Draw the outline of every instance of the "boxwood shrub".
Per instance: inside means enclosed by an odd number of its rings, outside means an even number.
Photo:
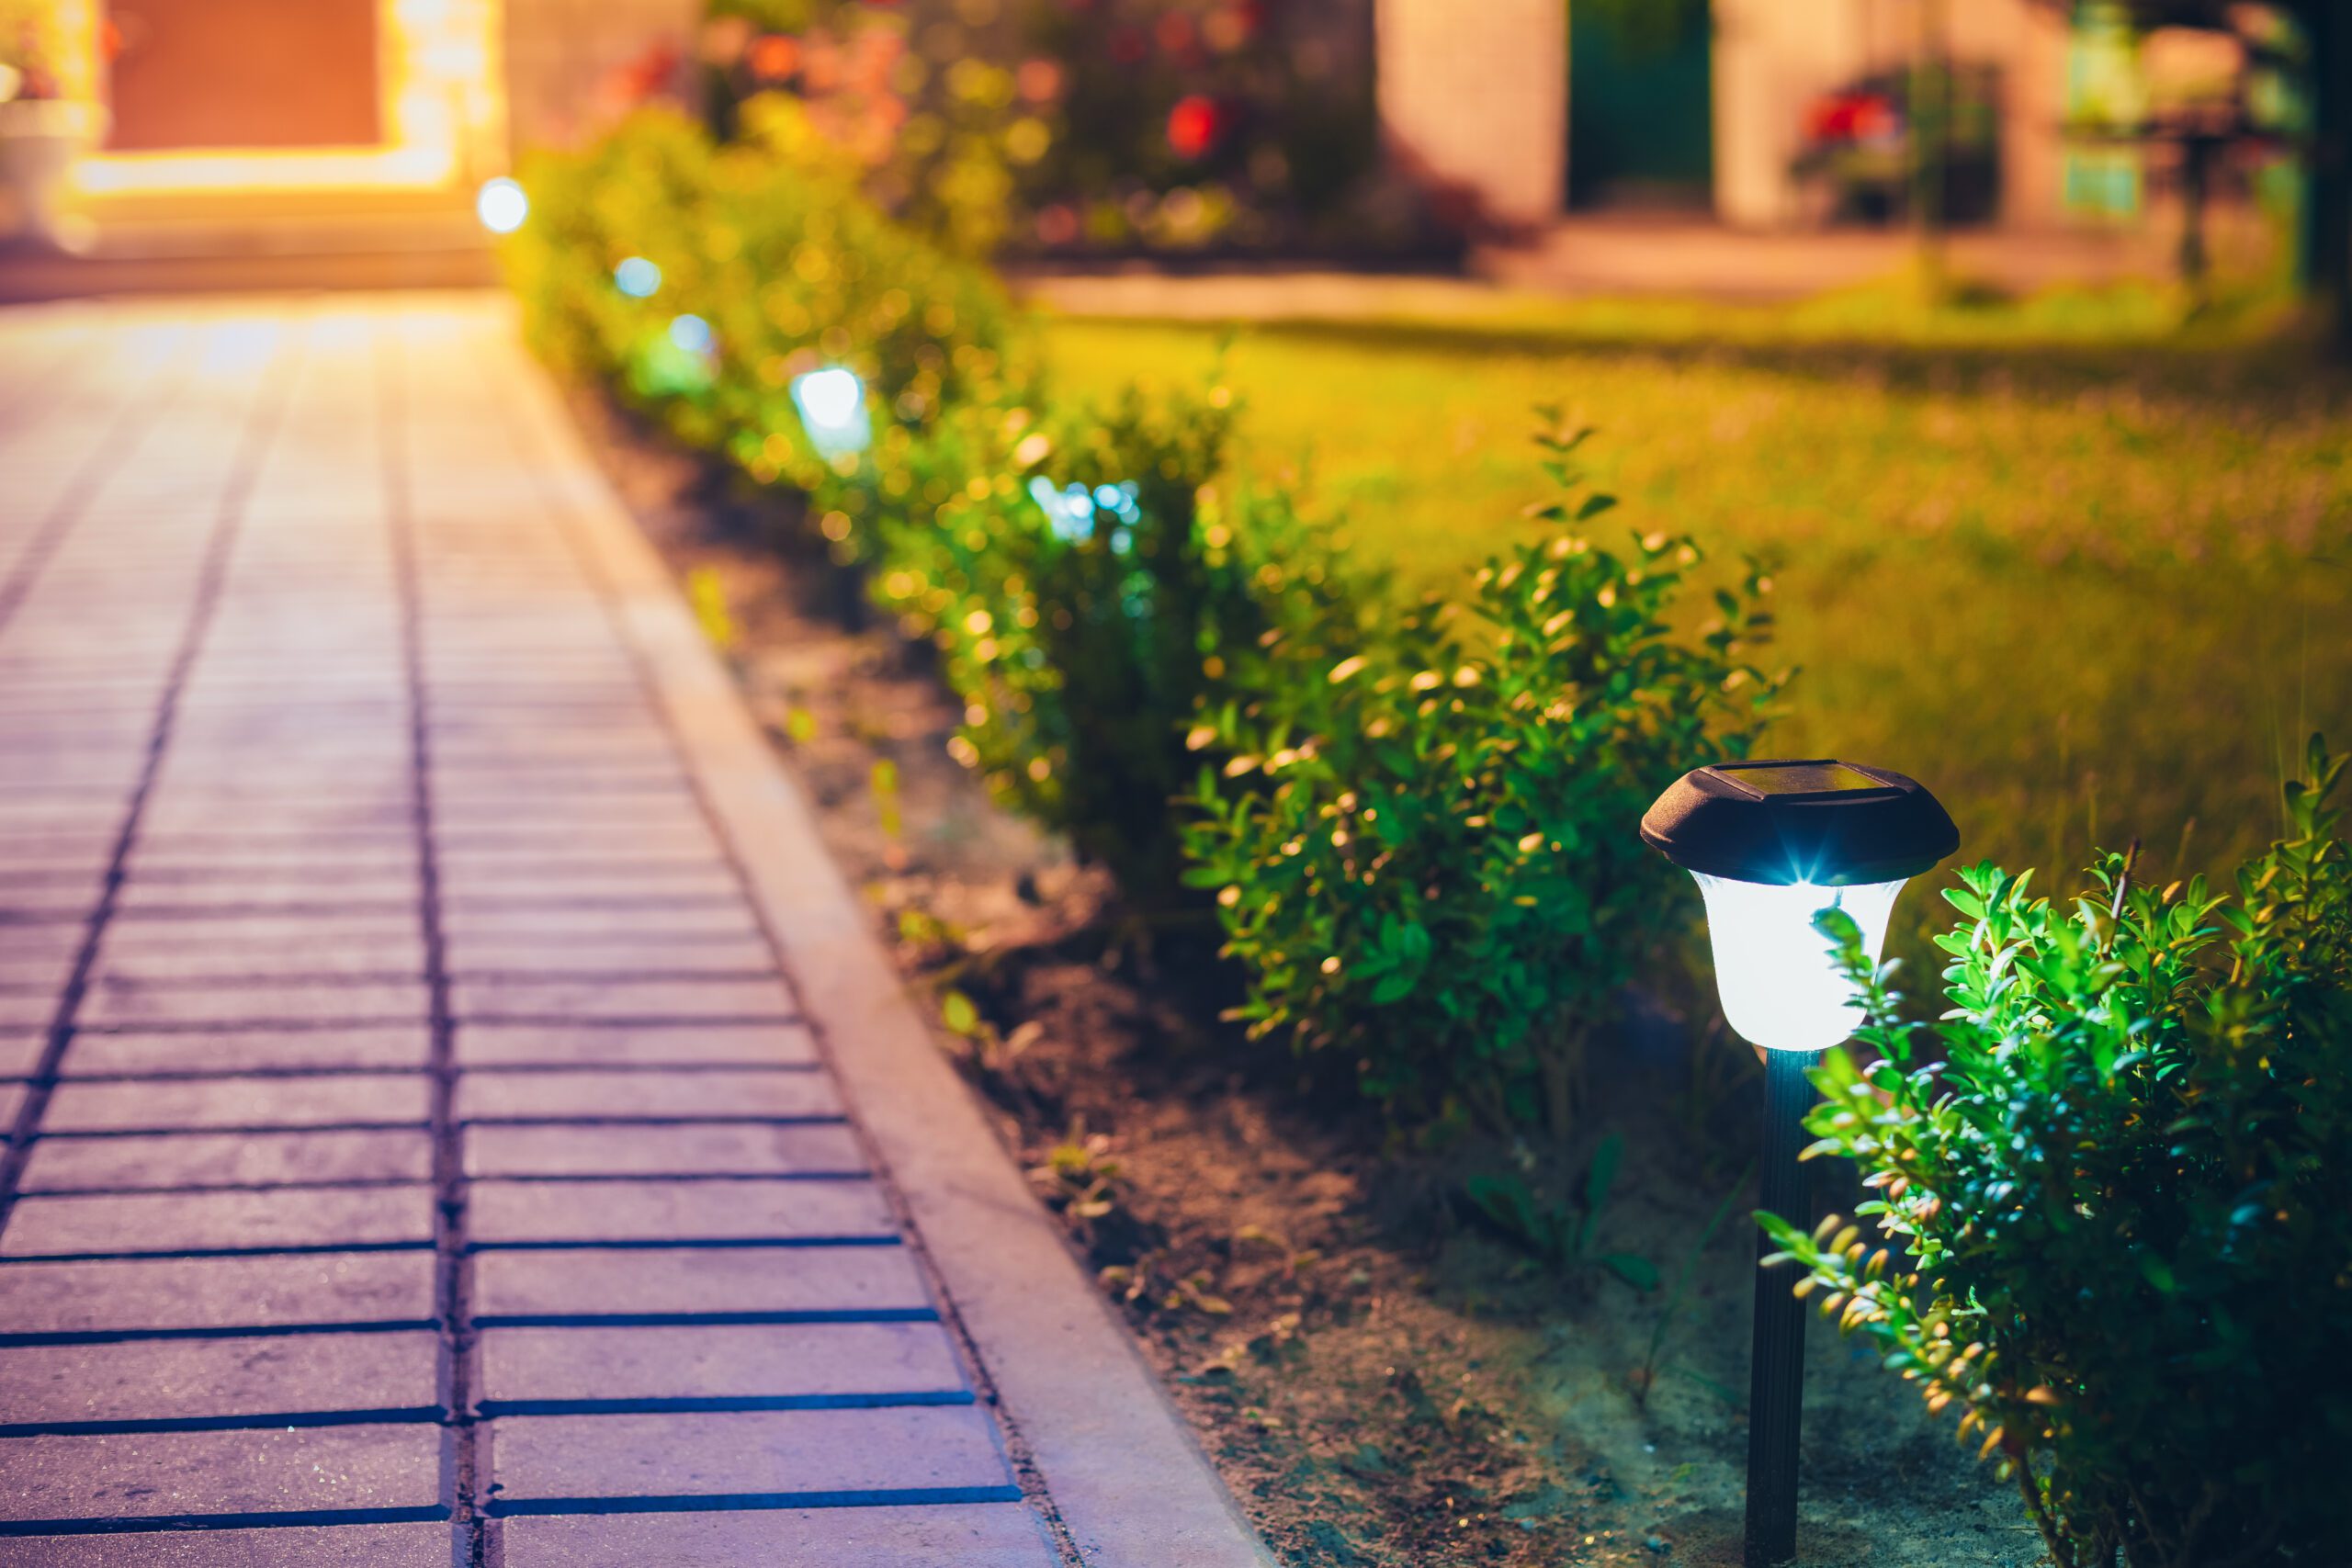
[[[1745,755],[1778,684],[1746,660],[1769,624],[1757,601],[1770,583],[1755,570],[1705,627],[1685,633],[1670,621],[1700,552],[1687,538],[1652,532],[1622,552],[1600,547],[1583,530],[1614,502],[1583,491],[1572,457],[1584,433],[1559,431],[1543,437],[1561,495],[1536,512],[1563,531],[1489,565],[1465,606],[1428,600],[1374,639],[1307,635],[1275,649],[1251,695],[1216,708],[1193,738],[1230,756],[1198,772],[1186,833],[1193,883],[1216,890],[1229,952],[1248,974],[1250,1029],[1351,1064],[1363,1089],[1408,1120],[1468,1116],[1498,1132],[1545,1124],[1565,1139],[1576,1117],[1583,1045],[1654,948],[1689,930],[1682,876],[1639,843],[1632,829],[1661,780],[1702,759]]]
[[[2029,895],[2028,879],[1983,863],[1945,894],[1962,919],[1941,942],[1950,1010],[1933,1029],[1902,1022],[1884,979],[1861,965],[1849,928],[1827,921],[1871,1006],[1858,1056],[1836,1051],[1815,1075],[1826,1098],[1810,1119],[1819,1152],[1852,1160],[1873,1193],[1851,1225],[1833,1215],[1816,1231],[1760,1215],[1840,1327],[1865,1339],[1939,1412],[1957,1404],[1962,1435],[2013,1480],[2054,1562],[2067,1568],[2352,1562],[2352,1520],[2341,1477],[2352,1426],[2352,863],[2331,796],[2346,768],[2314,738],[2304,778],[2287,786],[2290,836],[2238,873],[2234,895],[2137,879],[2131,855],[2104,856],[2082,894],[2062,905]]]

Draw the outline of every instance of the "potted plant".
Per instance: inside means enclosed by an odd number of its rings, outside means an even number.
[[[105,121],[102,106],[65,96],[55,64],[54,20],[45,6],[21,0],[0,0],[0,190],[6,190],[7,217],[0,221],[0,231],[51,243],[58,243],[59,195],[73,162],[96,141]]]

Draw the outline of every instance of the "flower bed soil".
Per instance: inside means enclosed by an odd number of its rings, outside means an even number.
[[[728,649],[753,708],[815,798],[830,849],[861,888],[916,992],[940,1000],[940,1044],[961,1060],[1024,1167],[1046,1168],[1057,1145],[1079,1151],[1037,1187],[1058,1208],[1224,1477],[1281,1561],[1296,1568],[1739,1562],[1753,1184],[1744,1168],[1758,1097],[1737,1057],[1661,1014],[1597,1053],[1586,1159],[1603,1127],[1624,1135],[1626,1164],[1600,1221],[1603,1246],[1647,1257],[1666,1283],[1645,1294],[1593,1269],[1564,1277],[1540,1267],[1457,1198],[1465,1170],[1510,1167],[1512,1150],[1414,1150],[1344,1098],[1306,1081],[1279,1045],[1247,1043],[1216,1018],[1235,984],[1212,960],[1207,929],[1137,930],[1111,907],[1104,880],[988,797],[944,750],[958,715],[892,627],[845,628],[838,575],[775,533],[775,502],[741,506],[710,473],[584,400],[578,412],[626,498],[693,594]],[[2019,1508],[1897,1382],[1820,1325],[1808,1374],[1802,1562],[1817,1568],[2023,1568],[2041,1554]],[[1687,1261],[1690,1281],[1660,1330],[1661,1311]]]

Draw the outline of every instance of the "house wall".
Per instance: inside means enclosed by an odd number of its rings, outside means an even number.
[[[1483,228],[1507,230],[1540,227],[1556,217],[1564,208],[1566,123],[1566,14],[1562,0],[1377,0],[1374,17],[1377,98],[1389,153],[1428,187],[1456,199]]]
[[[617,87],[624,77],[660,75],[675,86],[689,73],[703,0],[504,0],[509,128],[513,147],[570,146],[592,135],[628,106]]]
[[[1788,165],[1800,149],[1803,109],[1811,99],[1864,73],[1899,65],[1917,55],[1923,0],[1713,0],[1716,31],[1714,89],[1716,211],[1724,221],[1737,227],[1779,228],[1796,221],[1796,200]],[[1996,63],[2002,76],[2002,220],[2027,227],[2058,222],[2067,27],[2057,8],[2028,0],[1938,0],[1948,54],[1958,63]]]

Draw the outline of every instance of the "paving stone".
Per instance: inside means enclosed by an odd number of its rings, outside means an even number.
[[[126,879],[123,902],[130,904],[179,903],[244,904],[302,898],[320,889],[333,889],[338,895],[376,900],[417,899],[422,896],[418,869],[413,853],[407,864],[369,856],[325,863],[307,863],[273,859],[239,863],[225,859],[203,863],[162,864],[145,862],[135,863]]]
[[[107,925],[100,958],[136,967],[139,961],[152,956],[181,953],[192,949],[216,949],[250,953],[288,954],[378,947],[388,953],[410,951],[421,942],[421,912],[413,905],[396,908],[327,915],[215,914],[189,919],[122,913]]]
[[[134,1253],[156,1254],[204,1249],[339,1247],[396,1243],[429,1244],[433,1235],[433,1196],[429,1187],[379,1189],[78,1197],[28,1196],[18,1202],[0,1240],[0,1257]]]
[[[119,978],[96,989],[84,1003],[82,1020],[94,1026],[215,1025],[242,1022],[312,1022],[397,1021],[425,1017],[430,1000],[422,981],[260,982],[227,986],[152,984]]]
[[[161,1530],[113,1535],[19,1537],[6,1540],[6,1560],[12,1568],[317,1568],[321,1564],[364,1564],[366,1568],[451,1568],[452,1526],[434,1521],[237,1529]],[[976,1568],[997,1568],[993,1559],[976,1559]],[[921,1568],[920,1559],[910,1561],[910,1568]]]
[[[473,1126],[463,1132],[467,1174],[478,1179],[497,1177],[714,1176],[761,1177],[863,1173],[868,1164],[849,1130],[840,1126],[741,1124],[598,1127]]]
[[[324,1132],[187,1134],[156,1136],[126,1135],[97,1138],[42,1138],[36,1143],[22,1183],[24,1191],[142,1189],[430,1180],[432,1146],[429,1132],[419,1130],[343,1130]]]
[[[727,901],[675,905],[662,908],[657,919],[644,908],[620,904],[455,904],[442,910],[443,927],[450,942],[454,963],[463,966],[468,944],[473,941],[530,939],[561,943],[576,936],[635,938],[651,946],[706,937],[757,937],[762,933],[746,903],[737,897]]]
[[[204,1073],[217,1074],[347,1067],[423,1068],[430,1062],[430,1033],[422,1020],[413,1024],[375,1024],[345,1028],[148,1032],[135,1031],[77,1032],[62,1063],[65,1077]]]
[[[209,880],[295,869],[312,878],[329,879],[364,868],[371,874],[397,871],[414,876],[420,859],[413,829],[378,837],[263,835],[158,838],[142,833],[128,859],[128,869],[133,879],[147,878],[159,882]]]
[[[796,1023],[744,1024],[669,1023],[657,1025],[460,1022],[455,1031],[454,1048],[458,1062],[468,1070],[511,1065],[558,1065],[571,1066],[682,1064],[817,1065],[820,1059],[813,1037],[804,1025]]]
[[[0,949],[0,984],[10,990],[54,998],[72,976],[79,954],[77,942],[47,952]]]
[[[370,1074],[274,1077],[66,1082],[56,1089],[41,1125],[44,1134],[124,1129],[182,1130],[345,1124],[424,1124],[430,1115],[428,1081],[423,1076]]]
[[[702,1070],[664,1074],[631,1071],[502,1072],[478,1069],[463,1074],[456,1091],[456,1113],[459,1119],[640,1117],[722,1118],[839,1116],[844,1108],[827,1074],[804,1071]]]
[[[651,862],[602,865],[594,863],[488,867],[447,868],[441,886],[451,897],[536,896],[552,898],[664,897],[693,893],[717,898],[740,894],[741,885],[731,867],[718,861],[673,863]]]
[[[479,1398],[492,1402],[768,1396],[794,1397],[963,1393],[967,1386],[945,1329],[936,1322],[617,1327],[501,1327],[482,1331]],[[0,1394],[6,1392],[6,1362],[0,1359]]]
[[[473,1260],[473,1306],[477,1319],[582,1314],[893,1313],[929,1311],[933,1304],[912,1249],[899,1247],[806,1249],[696,1247],[598,1250],[485,1252]]]
[[[545,1498],[787,1495],[1010,1487],[1010,1477],[984,1413],[974,1406],[683,1414],[513,1417],[495,1422],[490,1448],[498,1504]]]
[[[164,988],[243,980],[273,987],[315,981],[342,987],[355,980],[419,980],[426,971],[422,936],[404,939],[386,938],[345,944],[307,941],[296,945],[190,945],[153,948],[106,957],[93,972],[94,983],[104,988]]]
[[[184,1417],[223,1417],[337,1411],[430,1412],[440,1418],[437,1331],[407,1331],[134,1340],[83,1345],[0,1346],[0,1423],[17,1426]]]
[[[736,974],[775,971],[775,954],[764,938],[754,935],[660,940],[663,933],[642,932],[580,934],[562,940],[530,934],[495,937],[476,936],[452,947],[452,973],[460,980],[493,977],[551,979],[632,973],[646,975],[683,972]]]
[[[74,1333],[186,1328],[255,1327],[322,1323],[415,1323],[432,1320],[435,1312],[434,1256],[419,1253],[359,1253],[209,1258],[139,1258],[85,1262],[10,1262],[0,1265],[0,1333]]]
[[[28,1077],[37,1072],[47,1043],[48,1035],[45,1029],[32,1029],[0,1027],[0,1075]]]
[[[797,1006],[781,979],[715,981],[535,980],[499,978],[458,981],[454,987],[453,1009],[460,1018],[590,1019],[789,1019],[797,1015]]]
[[[435,837],[437,859],[444,871],[489,870],[508,867],[559,867],[623,861],[679,861],[697,858],[725,863],[717,837],[707,827],[698,821],[685,827],[659,830],[634,824],[600,830],[537,831],[524,824],[493,835],[437,829]],[[111,846],[111,836],[102,831],[89,836],[88,846],[102,855]]]
[[[441,1427],[419,1423],[248,1431],[141,1433],[134,1436],[48,1436],[0,1439],[0,1517],[12,1520],[142,1518],[327,1509],[430,1508],[440,1504]]]
[[[1051,1568],[1060,1561],[1025,1504],[995,1504],[650,1514],[548,1515],[514,1517],[500,1523],[506,1568]]]
[[[478,1246],[524,1242],[865,1237],[892,1235],[896,1226],[876,1184],[864,1180],[740,1182],[638,1181],[560,1182],[503,1179],[473,1182],[469,1190],[468,1233]]]

